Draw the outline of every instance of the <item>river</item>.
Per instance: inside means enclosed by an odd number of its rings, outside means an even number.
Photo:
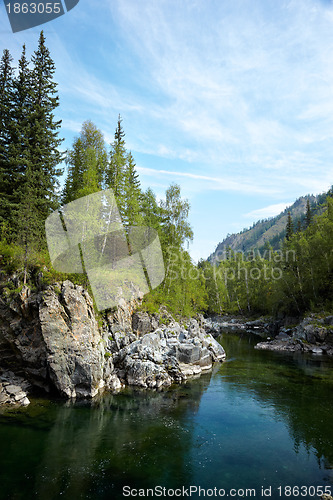
[[[128,389],[117,395],[107,395],[94,402],[79,402],[75,404],[37,399],[27,408],[7,411],[0,414],[0,499],[122,499],[145,495],[149,498],[205,498],[209,497],[226,498],[316,498],[322,492],[333,490],[333,361],[324,357],[257,351],[253,347],[259,339],[245,332],[223,333],[219,340],[227,352],[227,362],[214,367],[213,372],[162,392]]]

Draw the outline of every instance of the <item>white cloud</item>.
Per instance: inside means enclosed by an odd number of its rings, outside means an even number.
[[[112,142],[118,113],[124,118],[127,145],[142,166],[139,170],[145,184],[149,181],[160,191],[171,180],[183,182],[188,193],[209,192],[219,205],[214,213],[228,212],[227,196],[219,196],[219,190],[246,195],[234,197],[241,207],[239,218],[248,210],[243,205],[251,194],[262,197],[270,194],[272,205],[262,210],[280,206],[280,199],[294,199],[303,194],[323,191],[333,183],[333,4],[314,0],[291,0],[280,2],[273,0],[163,0],[140,2],[136,0],[100,0],[98,10],[93,3],[83,0],[73,12],[45,26],[47,41],[56,64],[56,79],[59,83],[61,105],[57,113],[63,120],[63,132],[69,135],[78,133],[84,120],[90,119],[102,130],[108,142]],[[10,36],[4,32],[0,34],[3,47],[9,47],[17,61],[24,40],[29,53],[36,48],[39,28]],[[270,211],[259,213],[258,217],[270,216]],[[232,215],[228,224],[235,224]]]
[[[285,203],[280,203],[271,205],[258,209],[252,211],[248,213],[244,214],[244,217],[254,219],[256,220],[266,218],[273,217],[279,214],[283,211],[284,211],[286,207],[290,206],[294,202],[289,202]]]
[[[228,179],[227,177],[215,177],[188,172],[172,171],[160,169],[154,169],[138,166],[137,171],[142,175],[146,175],[152,177],[171,177],[174,179],[178,177],[197,181],[197,190],[203,191],[207,189],[221,191],[230,191],[246,193],[255,193],[266,194],[269,192],[274,192],[274,189],[272,190],[267,187],[258,186],[253,183],[243,181],[236,181],[232,179]]]

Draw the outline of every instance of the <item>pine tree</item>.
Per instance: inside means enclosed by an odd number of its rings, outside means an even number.
[[[16,223],[20,218],[20,211],[22,208],[22,197],[23,191],[29,193],[23,186],[29,177],[28,170],[31,166],[30,157],[29,139],[30,135],[31,89],[31,72],[29,68],[29,63],[26,57],[26,48],[24,44],[22,54],[18,64],[18,76],[14,79],[13,92],[15,105],[13,109],[13,115],[11,131],[12,138],[9,150],[12,171],[11,188],[11,208],[9,216],[11,220],[11,225],[15,234],[18,234],[20,229]]]
[[[8,230],[7,226],[8,214],[10,202],[11,180],[11,167],[9,157],[9,148],[11,141],[11,136],[10,132],[12,119],[13,93],[13,78],[12,57],[7,49],[4,49],[0,64],[0,235]]]
[[[58,184],[58,178],[62,173],[58,166],[63,156],[58,148],[63,140],[58,137],[61,120],[55,121],[54,111],[59,106],[59,98],[57,94],[57,85],[53,80],[55,65],[45,44],[45,36],[41,31],[38,46],[32,57],[33,68],[31,72],[31,107],[29,115],[30,126],[29,137],[29,159],[31,163],[29,184],[34,193],[30,195],[36,200],[37,204],[36,208],[38,215],[35,220],[37,227],[33,229],[39,233],[42,240],[44,235],[44,223],[47,217],[59,204],[57,192]],[[26,205],[25,199],[21,202]]]
[[[99,172],[98,165],[98,161],[95,150],[90,146],[86,152],[87,169],[83,173],[82,183],[82,187],[77,193],[78,198],[91,194],[95,192],[100,191]]]
[[[26,282],[28,257],[30,249],[43,247],[45,243],[45,221],[48,216],[58,205],[57,189],[58,185],[58,176],[62,173],[58,166],[63,156],[58,149],[62,141],[58,136],[61,121],[55,121],[54,111],[59,104],[59,100],[56,89],[57,85],[53,80],[55,65],[45,44],[45,38],[43,32],[41,32],[37,49],[32,58],[33,68],[29,71],[25,56],[25,47],[20,62],[20,70],[16,85],[16,98],[22,102],[16,102],[16,134],[17,142],[13,151],[13,159],[18,181],[15,187],[15,198],[17,202],[15,207],[16,221],[16,239],[25,246],[24,273],[24,282]],[[23,112],[26,112],[21,131],[17,130]],[[27,83],[31,87],[27,93]]]
[[[305,224],[305,228],[306,228],[310,225],[312,218],[312,213],[310,203],[308,198],[307,200],[306,209]]]
[[[142,210],[143,195],[140,186],[139,177],[135,167],[134,159],[131,152],[128,152],[124,175],[124,180],[123,221],[126,226],[140,225],[143,219]]]
[[[163,218],[163,211],[157,202],[155,193],[149,187],[143,195],[141,208],[143,217],[143,225],[151,227],[156,230],[161,234],[164,219]]]
[[[286,239],[288,242],[291,238],[294,232],[293,222],[292,219],[290,211],[289,210],[288,215],[286,229]]]
[[[122,127],[122,120],[120,115],[119,115],[116,129],[114,137],[114,141],[111,146],[109,166],[106,175],[106,188],[112,188],[119,206],[122,217],[124,215],[122,209],[124,198],[124,177],[126,166],[127,157],[125,145],[125,134]]]

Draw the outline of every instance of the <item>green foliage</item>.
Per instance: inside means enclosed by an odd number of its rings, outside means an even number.
[[[214,313],[249,314],[272,314],[281,313],[293,316],[300,316],[310,311],[332,310],[333,296],[333,198],[329,196],[321,214],[312,218],[311,222],[305,230],[294,233],[290,229],[281,250],[274,251],[267,244],[265,255],[254,251],[250,254],[237,253],[229,249],[225,258],[217,267],[206,261],[199,264],[205,275],[208,300],[208,312]]]
[[[9,244],[4,241],[0,241],[0,268],[7,274],[11,274],[20,268],[22,264],[24,255],[24,251],[22,247],[14,244]]]
[[[63,157],[58,148],[62,141],[58,136],[61,121],[55,121],[54,111],[60,103],[56,89],[57,85],[53,80],[55,67],[46,44],[43,32],[41,31],[37,48],[31,59],[31,68],[26,57],[25,44],[18,65],[17,76],[11,67],[12,59],[8,51],[4,51],[0,67],[0,97],[1,119],[0,142],[0,195],[1,199],[0,216],[1,241],[7,241],[24,246],[24,283],[27,279],[29,254],[45,246],[44,222],[47,217],[58,205],[57,186],[61,170],[57,167]]]
[[[12,67],[12,63],[13,59],[8,50],[4,49],[0,64],[0,197],[1,201],[0,208],[0,226],[7,222],[7,218],[11,207],[11,203],[12,191],[11,187],[13,179],[12,168],[9,151],[12,140],[12,133],[11,133],[13,117],[13,97],[14,71]]]
[[[199,312],[205,312],[207,305],[207,295],[203,273],[199,267],[193,264],[189,255],[183,248],[172,247],[165,248],[165,267],[166,273],[164,282],[151,292],[144,298],[144,305],[146,310],[151,313],[157,313],[160,305],[165,305],[171,313],[183,316],[191,316]]]
[[[267,241],[271,245],[274,250],[279,250],[286,236],[286,228],[288,221],[288,213],[289,211],[293,222],[294,230],[299,231],[305,229],[312,220],[315,215],[320,215],[323,211],[323,205],[330,194],[330,191],[316,196],[310,195],[297,199],[290,207],[286,209],[277,216],[255,222],[250,228],[247,228],[237,234],[228,235],[222,242],[218,244],[214,253],[207,259],[212,262],[216,262],[224,258],[228,245],[235,251],[241,251],[246,254],[255,249],[263,251]]]
[[[289,211],[288,214],[286,229],[286,239],[289,241],[291,239],[294,232],[294,227],[292,219],[291,214]]]
[[[66,204],[78,198],[102,189],[104,181],[104,177],[107,166],[107,152],[102,132],[89,120],[83,123],[79,137],[75,138],[71,149],[67,153],[66,159],[67,169],[67,175],[64,188],[62,195],[62,203]]]

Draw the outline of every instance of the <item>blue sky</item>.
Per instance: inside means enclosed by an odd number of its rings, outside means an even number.
[[[86,0],[82,1],[69,13],[42,26],[13,34],[2,3],[0,10],[0,30],[1,50],[8,48],[17,62],[24,42],[29,54],[36,48],[40,30],[44,30],[48,46],[57,68],[55,79],[59,84],[60,105],[56,114],[63,120],[61,133],[65,140],[63,148],[70,147],[84,120],[90,119],[101,129],[108,143],[112,142],[118,114],[122,115],[128,150],[133,152],[143,188],[151,186],[158,197],[162,197],[171,182],[177,182],[191,205],[190,221],[194,231],[194,241],[189,250],[193,258],[207,257],[227,234],[251,226],[254,221],[277,214],[300,195],[321,193],[333,184],[333,3],[327,0]]]

